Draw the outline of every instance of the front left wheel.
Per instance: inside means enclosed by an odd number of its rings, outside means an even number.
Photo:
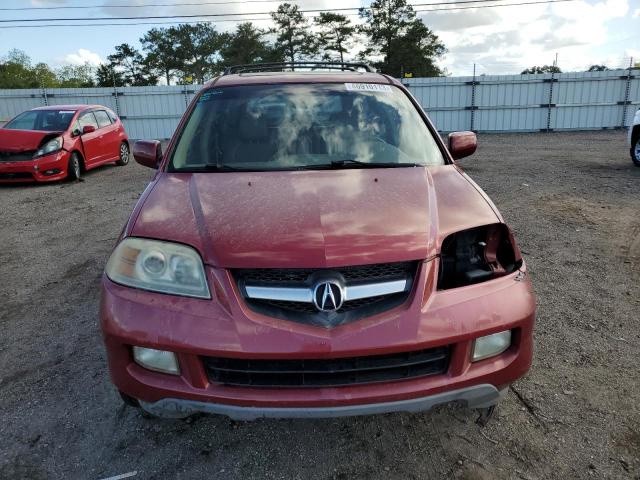
[[[116,165],[121,166],[127,165],[129,161],[130,156],[130,152],[129,147],[127,142],[122,142],[120,146],[119,154],[119,160],[116,161]]]
[[[67,179],[71,181],[75,181],[80,180],[81,174],[81,161],[79,155],[75,152],[71,154],[69,159],[67,175]]]

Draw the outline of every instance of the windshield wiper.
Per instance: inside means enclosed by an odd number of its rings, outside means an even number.
[[[308,169],[330,169],[353,168],[390,168],[413,167],[423,166],[416,163],[379,162],[365,162],[353,159],[341,159],[339,160],[334,160],[327,164],[309,165],[299,168]]]
[[[221,165],[213,164],[207,164],[203,165],[200,165],[188,167],[184,167],[172,170],[172,171],[177,172],[182,172],[186,173],[191,172],[224,172],[247,171],[255,171],[255,169],[248,169],[235,167],[230,165],[220,164]]]

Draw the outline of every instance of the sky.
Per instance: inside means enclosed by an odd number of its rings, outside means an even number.
[[[518,73],[529,66],[552,64],[557,56],[559,67],[564,71],[581,71],[594,64],[605,64],[611,68],[628,66],[630,56],[640,63],[640,0],[576,0],[553,3],[491,8],[484,7],[445,11],[419,12],[419,16],[444,42],[448,52],[438,62],[451,75],[471,75],[475,64],[477,74],[507,74]],[[55,18],[222,14],[231,13],[257,13],[275,10],[279,2],[260,0],[240,3],[236,0],[103,0],[1,0],[0,5],[0,58],[13,48],[24,50],[34,62],[44,62],[53,67],[88,62],[95,65],[105,61],[115,45],[126,42],[140,48],[139,39],[147,30],[157,25],[80,26],[85,22],[56,21],[52,24],[72,24],[76,26],[37,28],[2,28],[10,26],[43,24],[39,22],[9,23],[5,20]],[[325,9],[367,6],[371,0],[293,0],[301,9]],[[265,14],[248,16],[214,24],[219,31],[233,30],[239,20],[265,18]],[[8,10],[14,8],[37,7],[66,7],[70,6],[95,6],[95,8],[43,10]],[[102,23],[166,22],[171,20],[106,20]],[[449,2],[453,0],[407,0],[413,4],[427,4]],[[494,0],[494,4],[520,2],[533,0]],[[255,20],[256,26],[269,27],[269,20]],[[143,7],[146,4],[179,4],[180,5]],[[436,8],[451,8],[457,5],[441,5]],[[207,20],[222,20],[219,16]],[[121,7],[136,5],[142,8]],[[359,21],[356,15],[351,20]],[[421,9],[437,7],[415,7]]]

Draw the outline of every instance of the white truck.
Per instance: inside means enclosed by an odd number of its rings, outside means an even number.
[[[628,135],[628,141],[630,148],[630,153],[632,160],[636,166],[640,167],[640,109],[638,109],[635,114],[632,124],[629,128]]]

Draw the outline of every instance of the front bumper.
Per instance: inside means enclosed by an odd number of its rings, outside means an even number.
[[[444,291],[435,291],[437,261],[423,262],[408,303],[386,312],[331,329],[326,329],[266,317],[246,309],[228,272],[211,268],[207,269],[213,300],[198,300],[147,292],[120,286],[104,277],[101,307],[101,322],[107,350],[112,381],[120,391],[139,400],[144,408],[158,415],[180,416],[195,411],[218,413],[238,418],[360,415],[371,413],[423,410],[443,402],[462,401],[474,407],[495,403],[499,398],[498,392],[527,372],[532,361],[532,333],[535,317],[535,298],[525,270],[485,283]],[[445,346],[451,346],[448,370],[442,374],[385,382],[334,387],[280,388],[229,386],[209,380],[201,356],[211,356],[252,359],[333,358],[375,355]],[[132,362],[131,345],[176,352],[182,373],[178,376],[152,372]],[[476,362],[470,362],[474,339],[508,329],[514,333],[511,348],[500,355]]]
[[[196,413],[203,413],[224,415],[236,420],[250,421],[262,418],[327,418],[368,415],[395,412],[408,412],[412,413],[426,411],[438,405],[454,402],[460,402],[471,408],[485,408],[496,404],[506,393],[506,388],[499,390],[492,385],[482,384],[419,398],[373,404],[306,408],[248,407],[220,404],[189,400],[165,398],[153,403],[140,402],[141,408],[156,416],[164,418],[184,418]]]
[[[56,181],[66,178],[67,174],[69,156],[69,152],[62,150],[33,160],[10,162],[0,162],[0,183],[44,182]]]

